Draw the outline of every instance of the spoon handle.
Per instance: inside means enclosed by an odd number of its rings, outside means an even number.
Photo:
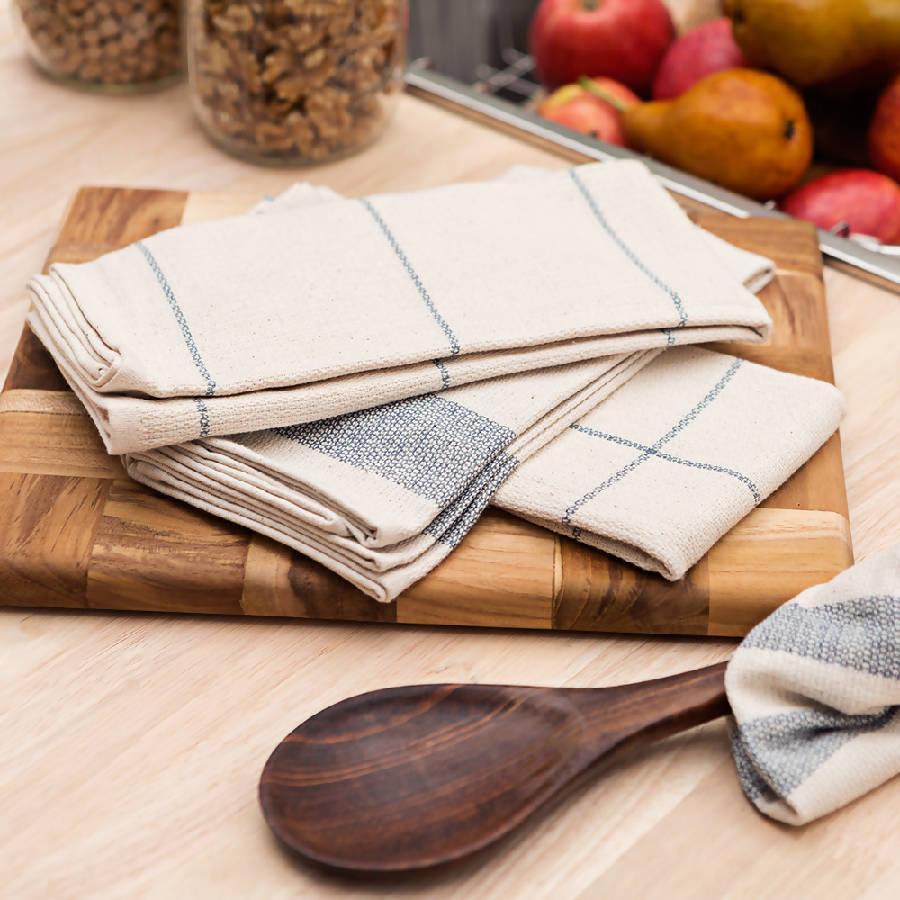
[[[725,693],[724,678],[727,662],[721,663],[663,678],[609,688],[591,689],[568,689],[569,700],[581,709],[585,725],[585,741],[595,752],[604,753],[623,744],[632,745],[646,743],[668,736],[729,714],[731,710]]]

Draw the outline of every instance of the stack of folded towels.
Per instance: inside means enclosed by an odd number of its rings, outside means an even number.
[[[428,572],[458,544],[489,502],[671,578],[679,578],[711,545],[809,458],[839,425],[841,398],[832,386],[690,346],[720,340],[764,341],[772,323],[753,293],[772,275],[769,261],[730,246],[693,225],[642,165],[629,161],[355,200],[300,187],[244,216],[172,229],[83,265],[59,264],[32,280],[31,324],[94,420],[110,453],[122,453],[135,480],[276,539],[323,563],[378,600],[388,601]]]

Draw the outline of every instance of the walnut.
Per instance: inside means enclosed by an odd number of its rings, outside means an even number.
[[[34,60],[51,75],[67,77],[84,84],[133,86],[150,85],[176,75],[181,69],[180,18],[181,0],[39,0],[13,0]]]
[[[216,142],[241,156],[278,162],[323,160],[354,150],[376,137],[385,118],[385,97],[399,86],[404,48],[406,0],[187,0],[187,49],[190,58],[194,104],[201,122]]]

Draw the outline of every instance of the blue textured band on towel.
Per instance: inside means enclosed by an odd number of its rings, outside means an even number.
[[[898,707],[892,707],[878,713],[854,715],[828,710],[801,710],[761,717],[743,725],[732,734],[732,745],[739,776],[745,791],[751,799],[790,795],[843,746],[862,733],[880,731],[898,716]]]
[[[889,595],[874,595],[832,604],[810,607],[793,604],[782,606],[752,630],[743,643],[742,647],[782,651],[878,676],[900,680],[900,657],[896,654],[900,629],[900,597]]]
[[[498,489],[519,465],[519,459],[502,451],[498,457],[488,464],[484,472],[469,486],[465,492],[446,508],[424,529],[423,533],[431,536],[444,545],[455,549],[472,528]]]
[[[381,476],[443,507],[466,490],[474,478],[517,437],[512,430],[453,401],[432,393],[333,418],[272,430],[277,434],[355,467]]]

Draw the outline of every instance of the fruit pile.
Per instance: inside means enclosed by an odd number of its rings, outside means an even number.
[[[710,20],[678,36],[663,0],[541,0],[531,25],[530,43],[538,76],[551,93],[536,108],[546,118],[609,143],[626,146],[754,199],[777,202],[781,208],[822,228],[868,235],[886,243],[900,243],[900,0],[875,4],[866,0],[724,0],[725,17]]]

